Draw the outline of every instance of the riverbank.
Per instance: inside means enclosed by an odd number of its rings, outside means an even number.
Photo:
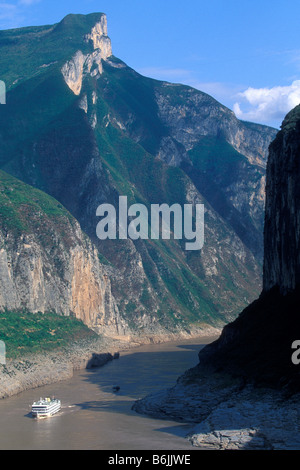
[[[291,395],[287,391],[256,387],[243,384],[239,379],[220,373],[213,373],[198,366],[186,372],[177,382],[175,386],[165,391],[150,395],[136,402],[133,407],[136,412],[158,419],[172,419],[179,422],[194,423],[194,427],[187,437],[193,446],[208,450],[300,450],[300,394]]]
[[[0,398],[6,398],[15,395],[24,391],[71,378],[75,370],[86,368],[93,355],[95,352],[102,355],[102,364],[112,360],[116,351],[114,347],[118,347],[121,343],[114,344],[114,342],[99,338],[99,339],[70,344],[69,346],[41,354],[28,354],[19,359],[8,360],[5,365],[0,365]]]
[[[0,433],[0,450],[99,450],[112,451],[143,450],[163,451],[172,450],[176,453],[183,451],[190,453],[193,449],[192,445],[185,437],[191,428],[189,425],[177,423],[171,420],[156,420],[141,416],[131,410],[134,402],[150,393],[173,386],[178,378],[185,371],[197,364],[199,350],[203,348],[207,342],[205,338],[191,339],[138,346],[120,352],[120,358],[98,368],[76,370],[70,379],[28,390],[0,401],[1,425],[5,432]],[[62,404],[61,411],[50,420],[33,420],[30,411],[31,403],[41,397],[54,396],[60,399]],[[115,391],[115,386],[120,386],[119,390]]]
[[[27,390],[69,379],[73,376],[74,371],[91,367],[99,367],[112,360],[116,359],[120,353],[130,350],[142,345],[169,342],[197,338],[214,338],[219,334],[219,330],[212,328],[208,328],[204,330],[197,330],[189,332],[182,332],[179,334],[167,334],[130,337],[126,338],[111,338],[103,336],[70,344],[71,345],[42,354],[28,354],[19,359],[12,360],[8,360],[5,365],[0,365],[0,399],[7,398]]]

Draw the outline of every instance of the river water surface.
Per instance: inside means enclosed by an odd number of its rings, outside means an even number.
[[[184,437],[191,429],[190,425],[145,417],[131,410],[134,401],[150,393],[165,389],[175,384],[176,380],[184,371],[198,363],[198,351],[211,340],[196,339],[192,341],[145,346],[121,353],[120,358],[112,361],[101,368],[77,371],[71,379],[24,392],[16,396],[0,400],[0,450],[93,450],[174,450],[194,449]],[[62,400],[62,410],[51,418],[39,420],[33,419],[30,414],[31,403],[40,397],[54,396]],[[116,394],[112,389],[115,385],[121,388]]]

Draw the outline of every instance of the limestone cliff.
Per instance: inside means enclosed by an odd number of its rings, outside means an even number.
[[[236,117],[233,112],[204,93],[188,87],[167,84],[157,89],[156,94],[160,118],[169,131],[169,137],[161,139],[158,156],[170,164],[181,167],[185,170],[199,190],[220,214],[234,229],[258,259],[262,259],[263,252],[262,248],[263,218],[264,209],[265,171],[269,144],[276,135],[276,130],[268,127],[240,121]],[[212,149],[207,152],[209,145]],[[181,102],[177,104],[180,96]]]
[[[231,111],[206,94],[187,86],[169,84],[141,76],[119,59],[113,56],[105,16],[101,12],[87,15],[69,15],[55,25],[20,29],[9,33],[3,31],[0,38],[0,67],[3,79],[8,83],[7,104],[0,108],[0,168],[55,198],[71,213],[105,259],[113,297],[117,302],[120,315],[137,335],[154,337],[158,335],[184,333],[210,326],[219,327],[236,316],[241,309],[259,295],[261,283],[264,188],[266,149],[275,132],[273,128],[240,122]],[[203,248],[192,253],[185,250],[185,240],[143,240],[99,240],[96,235],[97,207],[104,202],[118,207],[119,196],[127,196],[130,205],[135,202],[143,203],[149,209],[151,204],[205,204],[205,242]],[[94,307],[85,305],[86,295],[95,296],[97,280],[91,280],[90,295],[85,287],[71,305],[72,310],[82,311],[83,317],[95,319]],[[83,265],[81,254],[74,251],[70,264]],[[84,279],[88,279],[93,268],[86,267],[80,271]],[[79,285],[79,272],[70,277],[70,285]]]
[[[102,73],[102,60],[105,60],[112,55],[111,42],[107,34],[107,24],[106,15],[102,14],[99,22],[96,23],[93,27],[90,34],[86,34],[84,37],[84,42],[91,42],[93,45],[94,52],[84,55],[81,50],[78,50],[72,58],[64,64],[61,70],[66,83],[75,95],[79,95],[81,90],[83,78],[85,74],[90,74],[94,77]]]
[[[1,171],[0,176],[1,205],[0,216],[0,310],[26,310],[32,312],[54,312],[64,315],[74,315],[95,331],[115,335],[124,334],[125,323],[120,320],[118,309],[110,289],[110,282],[103,266],[100,262],[98,252],[86,235],[82,232],[78,223],[58,202]]]
[[[263,258],[263,233],[265,193],[265,177],[268,146],[277,134],[276,129],[238,120],[232,111],[205,93],[187,86],[162,82],[154,82],[151,86],[153,90],[154,105],[152,105],[160,130],[150,121],[146,120],[140,109],[126,109],[123,103],[121,108],[117,110],[117,117],[114,122],[131,138],[170,166],[179,167],[190,177],[198,190],[235,231],[260,262]],[[146,82],[144,94],[148,93],[146,79],[142,79]],[[152,146],[155,138],[156,145]]]
[[[134,404],[134,409],[138,412],[161,418],[199,423],[189,437],[193,444],[204,449],[299,449],[298,429],[300,421],[299,411],[300,373],[299,364],[291,359],[294,354],[294,341],[299,344],[300,319],[299,312],[300,299],[299,276],[300,164],[300,105],[287,115],[281,129],[269,150],[266,190],[264,289],[259,298],[242,311],[236,320],[226,325],[218,339],[200,350],[198,365],[184,373],[172,388],[148,396]]]
[[[300,375],[298,366],[291,359],[293,341],[298,340],[300,323],[299,313],[300,291],[300,194],[299,190],[300,172],[300,106],[296,106],[286,117],[276,138],[270,145],[267,169],[265,221],[264,240],[264,263],[263,290],[259,298],[245,309],[236,320],[225,327],[220,338],[199,353],[200,366],[209,365],[242,378],[260,384],[266,384],[280,388],[285,387],[294,392],[300,392]]]

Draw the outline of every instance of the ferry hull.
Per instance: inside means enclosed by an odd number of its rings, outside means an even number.
[[[56,410],[51,412],[41,413],[32,411],[32,413],[31,411],[33,417],[38,419],[50,417],[57,413],[60,409],[60,408]]]
[[[33,417],[38,419],[43,418],[51,417],[59,411],[61,407],[61,404],[59,400],[52,400],[48,399],[42,400],[42,398],[39,402],[35,402],[32,406],[31,413]]]

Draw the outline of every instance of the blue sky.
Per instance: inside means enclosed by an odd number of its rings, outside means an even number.
[[[178,83],[185,83],[208,93],[235,112],[239,118],[279,127],[286,113],[300,102],[300,49],[299,34],[300,4],[299,0],[205,0],[59,0],[0,0],[0,29],[7,29],[15,27],[56,23],[69,13],[80,13],[84,14],[101,11],[107,14],[108,22],[108,32],[112,42],[113,53],[139,72],[150,77]]]

